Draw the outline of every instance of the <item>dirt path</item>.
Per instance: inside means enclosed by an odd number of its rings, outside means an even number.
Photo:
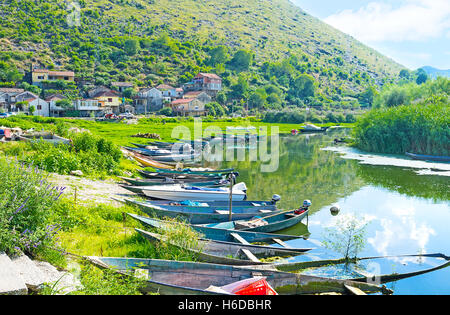
[[[50,179],[49,180],[56,185],[66,187],[66,189],[63,196],[67,198],[71,198],[75,199],[75,192],[76,194],[77,203],[84,204],[92,203],[93,202],[97,204],[109,204],[120,205],[120,203],[111,199],[111,197],[122,195],[130,195],[130,192],[120,187],[118,183],[112,180],[94,180],[81,177],[67,175],[51,174]]]

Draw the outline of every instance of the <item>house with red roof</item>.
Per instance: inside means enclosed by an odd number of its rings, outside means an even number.
[[[44,81],[49,82],[61,80],[62,81],[70,82],[74,82],[75,80],[75,73],[72,71],[58,70],[60,71],[54,71],[46,69],[33,69],[31,72],[31,78],[32,84],[38,86],[42,86]]]
[[[206,115],[205,104],[201,101],[195,98],[188,99],[182,98],[184,99],[177,99],[168,104],[164,106],[172,108],[174,114],[181,116],[202,116]]]
[[[192,81],[184,85],[185,90],[190,91],[203,91],[212,97],[216,96],[218,92],[222,90],[222,79],[218,75],[210,73],[199,73],[194,77]]]

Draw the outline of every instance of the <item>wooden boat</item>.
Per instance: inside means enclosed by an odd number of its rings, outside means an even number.
[[[317,259],[318,255],[312,251],[300,256],[295,257],[295,260],[302,260],[297,262],[274,264],[269,268],[279,271],[300,273],[306,275],[322,276],[330,278],[365,282],[369,279],[370,281],[377,282],[381,284],[416,276],[438,270],[450,266],[450,258],[442,254],[423,254],[391,256],[358,258],[353,260],[349,263],[342,259],[327,259],[323,260]],[[378,271],[377,274],[373,274],[368,271],[375,265]],[[256,265],[255,268],[260,269],[261,266]]]
[[[230,196],[230,188],[225,187],[213,188],[190,186],[185,186],[178,184],[173,185],[157,186],[143,186],[142,191],[147,197],[155,199],[161,199],[178,201],[189,200],[203,200],[207,201],[212,200],[229,200]],[[247,196],[245,183],[240,183],[233,186],[232,193],[232,200],[235,201],[245,200]]]
[[[202,238],[198,240],[198,249],[188,248],[182,245],[170,242],[171,245],[178,247],[193,253],[198,261],[205,262],[229,265],[253,265],[270,264],[259,261],[259,258],[278,257],[287,257],[300,255],[312,248],[289,248],[261,245],[248,245],[230,242],[224,242],[204,239]],[[167,242],[167,238],[160,234],[150,232],[139,229],[134,229],[145,238],[152,242],[159,241]],[[314,244],[304,241],[306,246],[310,247]]]
[[[18,140],[28,142],[36,142],[43,141],[54,144],[54,145],[63,144],[69,145],[72,141],[69,139],[64,138],[48,132],[36,132],[32,133],[19,135],[16,136],[16,140]]]
[[[184,149],[185,150],[189,150],[193,153],[192,147],[188,145],[181,143],[174,143],[166,145],[156,145],[142,144],[130,143],[136,147],[132,149],[140,148],[138,149],[157,150],[161,150],[168,151],[171,153],[175,151],[176,152],[182,153]]]
[[[191,208],[193,209],[198,208],[202,209],[209,208],[222,209],[229,210],[229,201],[196,201],[190,200],[180,201],[158,200],[148,200],[144,203],[150,207],[153,206],[162,207],[175,210],[185,208]],[[232,201],[232,209],[234,210],[238,208],[251,208],[256,210],[260,209],[273,210],[277,210],[277,203],[279,200],[279,196],[274,195],[272,201],[251,201],[247,200],[243,201]],[[258,214],[262,214],[266,213],[270,213],[262,212]]]
[[[143,177],[152,179],[153,178],[161,178],[182,179],[186,179],[207,180],[219,180],[224,178],[220,174],[216,174],[200,175],[184,173],[184,174],[171,173],[165,172],[161,170],[158,172],[151,172],[143,170],[137,170]]]
[[[234,172],[233,168],[217,170],[210,169],[192,168],[187,168],[179,170],[166,170],[155,168],[156,171],[160,171],[165,173],[182,174],[204,175],[209,175],[214,174],[225,175],[233,173],[235,175],[239,175],[239,173],[238,172]]]
[[[270,286],[280,294],[312,294],[330,292],[347,293],[346,285],[357,288],[368,293],[380,292],[382,288],[372,284],[343,280],[339,280],[266,270],[257,270],[245,267],[202,263],[149,259],[93,257],[85,257],[85,259],[100,267],[110,269],[121,274],[145,278],[147,286],[142,291],[149,292],[155,292],[165,295],[209,295],[226,294],[222,291],[218,292],[211,286],[222,287],[241,280],[250,279],[256,276],[265,277]]]
[[[174,169],[174,166],[169,165],[155,161],[149,158],[137,153],[133,153],[132,156],[135,160],[141,164],[146,167],[157,167],[160,169]]]
[[[124,149],[135,153],[139,153],[143,155],[150,156],[170,155],[172,154],[172,151],[164,149],[160,149],[152,150],[154,149],[137,148],[129,147],[125,146]]]
[[[330,128],[326,127],[322,127],[322,128],[316,130],[314,129],[307,129],[301,128],[298,130],[302,133],[324,133]]]
[[[182,185],[182,187],[196,187],[217,188],[226,186],[229,184],[226,182],[215,181],[213,182],[201,182],[195,183],[195,182],[183,184],[177,183],[168,183],[168,182],[161,184],[141,185],[137,186],[129,185],[118,185],[121,187],[131,192],[145,196],[145,194],[144,190],[148,187],[158,186],[163,185],[163,186],[178,185]]]
[[[439,156],[423,155],[410,153],[406,152],[405,154],[409,157],[415,160],[431,161],[438,162],[450,162],[450,156]]]
[[[187,184],[193,186],[220,186],[229,185],[229,182],[225,180],[212,180],[204,179],[206,180],[187,179],[179,179],[165,178],[143,179],[135,178],[119,177],[130,184],[134,186],[151,186],[156,185],[179,184]]]
[[[194,153],[192,154],[174,154],[164,155],[152,156],[152,159],[159,162],[175,162],[177,163],[182,162],[184,163],[189,162],[193,162],[193,160],[201,156],[200,155],[199,153]]]
[[[229,211],[226,206],[212,206],[208,207],[198,206],[162,206],[152,205],[145,202],[137,201],[125,198],[123,200],[112,198],[118,201],[124,202],[128,204],[137,206],[145,213],[151,216],[155,216],[161,218],[177,218],[192,224],[200,224],[216,222],[224,222],[229,220]],[[259,215],[267,215],[281,212],[269,206],[252,207],[242,206],[243,207],[234,206],[232,210],[232,218],[243,220],[252,218]]]
[[[237,230],[259,232],[269,233],[279,231],[293,226],[299,223],[308,215],[308,211],[301,214],[295,214],[294,211],[286,211],[284,212],[278,213],[267,216],[253,218],[249,220],[241,221],[231,221],[219,223],[204,224],[203,226],[217,228],[233,230]]]
[[[247,245],[251,243],[260,242],[268,242],[277,243],[284,247],[289,248],[283,241],[302,238],[300,236],[286,235],[257,232],[221,229],[213,228],[190,224],[190,227],[194,230],[203,235],[204,238],[217,241],[233,242]],[[177,223],[155,219],[140,216],[132,214],[127,214],[131,217],[138,221],[145,226],[156,228],[165,228],[169,224],[185,224],[183,223]]]

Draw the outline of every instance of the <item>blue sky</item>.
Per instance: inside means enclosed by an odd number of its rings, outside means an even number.
[[[307,12],[355,38],[409,68],[414,69],[427,65],[442,69],[450,69],[450,0],[326,0],[290,0]]]

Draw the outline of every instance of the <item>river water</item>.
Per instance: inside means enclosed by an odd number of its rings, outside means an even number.
[[[238,180],[248,184],[248,200],[270,200],[274,193],[283,197],[278,206],[285,210],[298,208],[304,199],[312,200],[311,213],[308,220],[282,233],[297,235],[309,234],[310,239],[323,241],[340,219],[350,216],[355,217],[367,224],[364,240],[364,248],[357,257],[397,255],[425,253],[442,253],[450,256],[450,189],[449,164],[430,163],[413,161],[403,157],[363,154],[347,147],[334,145],[333,140],[343,136],[346,131],[340,131],[325,134],[288,136],[280,138],[280,151],[279,165],[276,171],[267,173],[260,172],[263,162],[253,161],[228,162],[215,166],[224,167],[235,167],[240,173]],[[395,294],[450,294],[450,267],[434,272],[388,284]],[[337,216],[330,215],[330,207],[337,204],[341,210]],[[295,247],[295,240],[288,243]]]

